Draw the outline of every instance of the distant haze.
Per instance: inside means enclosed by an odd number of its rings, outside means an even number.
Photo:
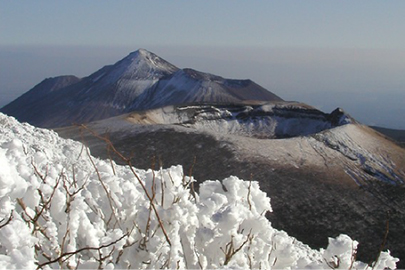
[[[228,78],[241,79],[251,79],[284,99],[300,101],[310,104],[326,112],[330,112],[337,107],[341,107],[355,118],[365,124],[405,130],[405,50],[395,49],[338,49],[254,47],[174,46],[143,46],[180,68],[189,67]],[[139,47],[52,46],[4,46],[0,47],[0,108],[30,89],[45,78],[66,75],[87,76],[105,65],[113,64]]]

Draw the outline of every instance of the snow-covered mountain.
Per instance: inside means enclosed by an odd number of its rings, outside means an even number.
[[[159,129],[173,128],[190,131],[192,133],[210,134],[219,138],[220,141],[233,141],[240,150],[246,145],[245,152],[251,152],[248,145],[252,141],[252,151],[255,143],[272,146],[264,149],[257,149],[264,160],[273,159],[281,166],[287,166],[292,164],[296,167],[301,167],[295,159],[300,159],[301,164],[309,163],[320,168],[329,174],[332,164],[355,184],[365,187],[369,184],[375,182],[381,182],[401,186],[405,186],[405,150],[378,133],[358,123],[341,109],[337,109],[328,115],[305,104],[289,102],[249,105],[199,105],[171,106],[139,112],[134,112],[90,123],[86,127],[100,134],[117,135],[121,139],[139,132],[146,132],[151,129],[150,133],[156,132],[155,126]],[[61,134],[78,128],[76,127],[57,129]],[[297,141],[301,142],[301,148],[294,146]],[[273,152],[278,147],[280,151]],[[324,161],[319,163],[321,157]]]
[[[190,186],[194,181],[193,177],[185,175],[180,165],[165,169],[144,171],[128,166],[119,166],[113,162],[101,160],[91,156],[87,148],[77,142],[62,139],[54,132],[19,123],[14,119],[0,113],[0,230],[0,269],[199,269],[321,269],[341,267],[345,269],[367,269],[369,265],[356,260],[357,242],[346,235],[330,238],[327,249],[314,250],[281,230],[274,229],[265,217],[266,212],[271,211],[270,200],[255,181],[244,181],[233,176],[220,181],[204,181],[197,194]],[[386,252],[381,252],[376,262],[372,265],[373,269],[395,268],[398,260]]]
[[[272,205],[276,211],[268,216],[276,227],[284,230],[316,248],[327,246],[326,237],[331,233],[336,236],[347,231],[362,242],[358,252],[358,257],[368,261],[374,260],[382,241],[386,240],[387,245],[397,257],[405,258],[405,245],[403,239],[403,226],[405,215],[405,150],[380,134],[358,123],[339,108],[330,113],[324,113],[308,105],[297,102],[286,102],[249,80],[232,80],[190,69],[180,69],[146,50],[140,49],[115,64],[101,69],[89,76],[81,79],[71,77],[51,79],[51,84],[36,87],[19,99],[4,107],[2,111],[35,125],[45,127],[59,127],[77,123],[87,123],[87,129],[82,126],[73,126],[56,129],[61,136],[85,142],[96,156],[122,163],[121,156],[111,150],[96,134],[110,138],[115,147],[138,167],[146,169],[157,164],[167,166],[180,164],[187,169],[187,175],[194,175],[199,183],[206,179],[222,179],[232,175],[245,179],[256,179],[264,191],[272,197]],[[378,239],[374,235],[383,235],[385,227],[388,212],[390,239]]]
[[[183,69],[178,71],[170,77],[160,80],[154,89],[147,91],[135,101],[129,110],[143,110],[153,108],[157,108],[169,105],[195,104],[208,103],[219,104],[217,103],[230,104],[237,104],[242,102],[265,101],[279,101],[283,100],[250,80],[236,80],[226,79],[212,74],[204,73],[191,69]]]
[[[116,63],[116,64],[104,67],[87,77],[80,79],[75,78],[64,85],[58,84],[58,91],[53,91],[54,86],[43,82],[32,89],[23,97],[19,98],[2,108],[1,111],[24,122],[28,122],[36,126],[47,127],[69,126],[73,123],[85,123],[118,115],[131,111],[148,109],[171,105],[198,103],[239,103],[247,101],[280,101],[280,98],[250,80],[232,80],[190,69],[180,69],[154,54],[144,49],[139,49]],[[58,81],[65,77],[58,77],[51,80]]]
[[[314,247],[325,246],[324,236],[331,232],[335,235],[346,231],[360,239],[359,258],[369,261],[375,257],[383,239],[376,240],[373,235],[383,235],[387,210],[390,214],[390,236],[386,246],[398,257],[405,258],[403,239],[403,224],[405,217],[405,150],[375,131],[358,123],[343,111],[339,109],[327,114],[301,103],[285,102],[255,104],[171,106],[140,112],[134,112],[90,123],[88,129],[110,139],[119,151],[132,158],[132,162],[143,169],[156,164],[172,165],[179,164],[191,171],[199,182],[205,179],[219,179],[231,174],[245,179],[254,178],[271,198],[274,211],[269,217],[275,226],[288,232]],[[77,127],[56,129],[64,137],[84,140],[95,155],[120,161],[108,149],[103,142],[90,133]]]

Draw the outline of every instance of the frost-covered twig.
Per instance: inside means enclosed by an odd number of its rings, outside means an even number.
[[[23,217],[23,220],[27,223],[31,223],[33,226],[33,233],[36,231],[40,231],[49,241],[50,239],[45,230],[38,221],[40,217],[47,219],[42,215],[46,212],[49,211],[51,203],[61,179],[63,174],[61,173],[57,179],[55,184],[52,188],[51,194],[47,200],[41,189],[38,188],[37,191],[40,197],[40,207],[35,207],[35,213],[33,217],[28,213],[27,208],[22,198],[17,198],[17,202],[23,210],[24,213],[28,220]],[[45,175],[42,175],[39,171],[33,161],[31,163],[36,174],[45,184],[48,173],[48,166]]]
[[[63,174],[61,173],[58,178],[56,182],[48,199],[46,200],[44,195],[40,188],[37,190],[40,197],[41,206],[42,206],[40,210],[36,209],[36,211],[35,215],[32,220],[35,224],[40,217],[41,217],[45,210],[49,210],[50,206],[51,203],[61,179]],[[47,179],[45,178],[42,180],[44,181]],[[36,167],[34,165],[34,167],[36,171]]]
[[[62,242],[60,246],[60,254],[63,254],[64,253],[64,249],[66,242],[68,236],[70,232],[69,225],[69,221],[68,224],[66,225],[68,225],[64,235],[62,239]]]
[[[37,219],[35,219],[28,214],[27,207],[22,198],[16,198],[17,202],[22,209],[23,211],[23,213],[21,213],[21,215],[23,219],[28,225],[33,225],[32,233],[35,233],[33,232],[37,231],[41,232],[44,236],[46,238],[49,240],[50,240],[49,236],[46,233],[45,229],[39,224]],[[23,216],[25,216],[29,219],[27,219]],[[23,214],[24,212],[24,215],[22,215]]]
[[[189,172],[189,176],[190,182],[189,180],[190,188],[190,192],[194,199],[195,200],[196,200],[196,196],[194,186],[194,182],[190,179],[192,179],[192,176],[195,164],[196,164],[196,156],[194,156],[192,165],[191,166]]]
[[[352,242],[352,252],[351,261],[349,269],[350,270],[352,269],[357,257],[357,247],[354,246],[354,242]]]
[[[118,243],[120,241],[129,235],[126,233],[116,240],[109,243],[110,244],[101,245],[98,247],[84,247],[74,251],[70,252],[66,252],[62,254],[56,258],[53,259],[48,261],[41,264],[37,264],[37,269],[40,269],[47,265],[49,265],[58,262],[64,262],[71,257],[84,251],[90,250],[94,250],[99,251],[104,248],[106,248]]]
[[[74,166],[72,166],[72,174],[73,182],[71,183],[70,184],[66,176],[66,175],[63,174],[63,178],[62,184],[64,189],[66,193],[66,208],[65,212],[68,213],[70,212],[71,203],[73,202],[75,196],[83,190],[84,190],[88,180],[88,178],[86,179],[80,187],[78,187],[76,178]],[[75,189],[72,191],[70,191],[70,188],[72,188],[72,185]],[[67,186],[67,183],[69,183],[70,187]],[[93,209],[89,206],[92,210],[94,210]]]
[[[111,214],[110,218],[107,223],[108,225],[111,220],[112,217],[116,218],[115,219],[116,224],[121,228],[121,226],[118,218],[116,215],[116,207],[113,206],[113,202],[116,206],[116,202],[113,199],[109,191],[101,177],[100,173],[89,152],[88,148],[86,148],[86,152],[91,163],[97,175],[97,177],[103,188],[107,196],[109,205],[110,206]]]
[[[41,178],[41,179],[45,184],[48,173],[48,167],[46,167],[46,170],[45,175],[42,175],[39,171],[34,163],[33,159],[32,158],[31,163],[34,169],[36,175]]]
[[[1,229],[10,223],[13,218],[13,215],[14,211],[12,211],[8,219],[7,220],[5,219],[2,219],[0,222],[1,223],[2,223],[6,220],[6,222],[4,224],[0,224],[0,229]]]
[[[252,244],[253,238],[254,236],[252,235],[249,239],[248,237],[249,241],[249,244],[247,252],[247,256],[249,263],[249,269],[253,269],[253,262],[250,252]]]
[[[171,247],[171,242],[165,229],[163,225],[162,221],[155,205],[152,198],[147,191],[146,187],[145,186],[142,181],[136,173],[132,165],[130,159],[128,162],[129,167],[131,171],[134,175],[138,181],[141,185],[142,188],[150,202],[155,214],[159,224],[161,228],[166,240]]]
[[[113,174],[116,175],[116,173],[114,164],[111,154],[111,150],[109,146],[107,146],[107,151],[109,159],[110,164],[113,171]]]
[[[155,167],[155,155],[152,159],[151,163],[152,177],[151,191],[152,193],[152,200],[155,201],[156,193],[156,184],[155,180],[156,182]]]
[[[101,140],[105,142],[116,155],[129,166],[129,168],[136,179],[141,186],[145,194],[150,202],[155,214],[161,229],[169,246],[171,246],[171,242],[165,229],[159,214],[151,196],[148,192],[144,184],[138,175],[135,171],[131,161],[131,159],[127,158],[124,156],[115,148],[110,140],[98,134],[86,126],[82,124],[82,125],[79,126],[89,131],[92,135]]]
[[[249,183],[247,198],[247,201],[249,205],[249,210],[252,210],[252,205],[250,200],[251,192],[251,186],[252,180],[250,180]],[[251,177],[252,179],[252,176]]]
[[[312,250],[285,233],[273,228],[263,214],[271,209],[270,200],[256,182],[249,183],[236,177],[202,182],[199,189],[198,202],[190,195],[190,180],[179,165],[157,172],[139,170],[131,166],[114,165],[116,170],[114,176],[107,161],[92,159],[109,193],[105,192],[85,152],[87,148],[76,142],[63,140],[54,133],[44,130],[37,136],[37,130],[29,125],[19,126],[10,120],[11,126],[16,126],[12,131],[0,134],[1,158],[2,165],[0,198],[2,214],[0,218],[0,269],[33,269],[37,268],[82,269],[106,268],[123,269],[194,268],[209,269],[224,267],[235,269],[306,268],[317,269],[328,268],[323,258],[334,263],[343,269],[365,269],[364,263],[354,261],[355,250],[357,243],[345,235],[331,240],[327,250]],[[397,260],[387,252],[382,252],[374,269],[395,268]],[[122,230],[108,225],[107,220],[112,217],[108,203],[108,193],[114,200],[113,206],[122,226]],[[145,250],[138,246],[145,236]],[[14,210],[12,222],[7,221],[12,210]],[[21,141],[28,146],[25,150],[20,147]],[[0,123],[8,120],[0,114]],[[125,165],[131,165],[131,159],[126,158]],[[172,241],[172,245],[168,246],[167,235]],[[36,173],[33,169],[31,163],[38,167]],[[246,239],[249,228],[252,233]],[[217,250],[221,246],[224,253]]]
[[[340,259],[339,257],[335,255],[336,256],[334,256],[332,261],[327,261],[325,258],[324,260],[327,265],[332,269],[336,269],[339,268],[340,264]]]
[[[116,260],[115,263],[118,264],[122,255],[124,254],[125,249],[126,249],[132,246],[138,242],[137,240],[136,240],[132,242],[131,243],[129,239],[135,228],[138,228],[135,222],[132,228],[127,232],[128,238],[127,237],[126,242],[122,248],[119,252]]]
[[[197,249],[195,244],[194,243],[193,251],[197,258],[197,262],[200,268],[200,269],[204,269],[204,268],[200,260],[201,255],[197,252]]]
[[[150,234],[151,215],[152,210],[152,206],[150,204],[148,218],[146,222],[145,232],[143,234],[142,231],[140,231],[144,236],[140,242],[139,247],[142,250],[147,250],[147,246],[146,244],[148,241]]]
[[[161,206],[163,207],[164,205],[164,201],[165,187],[164,179],[162,170],[162,166],[160,163],[160,167],[161,183]]]
[[[231,241],[226,245],[225,250],[225,251],[221,248],[223,247],[219,248],[224,252],[225,256],[224,266],[225,265],[227,265],[235,254],[241,250],[247,242],[249,242],[251,236],[250,233],[247,236],[247,238],[239,247],[235,249],[234,246],[233,240],[233,236],[231,237]]]
[[[111,257],[115,250],[115,249],[114,245],[113,247],[110,252],[109,252],[105,255],[102,254],[101,249],[98,250],[98,253],[99,257],[100,258],[96,259],[99,263],[99,265],[98,269],[104,269],[105,260]],[[109,263],[108,261],[107,264]]]

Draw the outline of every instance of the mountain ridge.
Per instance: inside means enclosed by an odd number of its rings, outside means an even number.
[[[14,101],[4,106],[1,110],[5,109],[7,111],[16,111],[21,113],[25,113],[29,114],[30,111],[35,110],[35,107],[33,108],[32,100],[35,99],[39,100],[43,98],[52,93],[76,83],[80,82],[81,78],[79,78],[73,75],[65,75],[61,76],[47,78],[45,79],[35,86],[29,91],[25,93],[19,97]]]
[[[48,96],[38,95],[36,86],[28,92],[30,96],[30,110],[19,111],[19,107],[28,106],[17,99],[0,109],[4,113],[16,117],[19,121],[27,122],[40,127],[54,127],[67,126],[73,123],[85,123],[110,117],[136,110],[142,110],[160,107],[168,105],[176,105],[199,102],[229,102],[238,103],[248,99],[264,101],[281,101],[282,99],[250,80],[236,80],[226,79],[216,75],[201,72],[190,69],[180,69],[155,54],[144,49],[140,49],[131,53],[114,64],[105,66],[88,76],[79,80],[75,83],[67,85],[56,92],[48,91]]]

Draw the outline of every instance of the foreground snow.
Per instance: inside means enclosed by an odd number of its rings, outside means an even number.
[[[257,182],[244,181],[232,176],[222,181],[206,181],[200,186],[199,194],[195,194],[191,186],[193,178],[184,176],[181,165],[166,169],[144,171],[93,158],[80,143],[58,137],[56,133],[20,123],[0,113],[0,269],[67,268],[85,269],[98,267],[111,269],[172,268],[206,269],[213,268],[289,268],[346,268],[367,269],[367,264],[354,261],[357,243],[344,234],[330,241],[327,250],[313,250],[282,231],[275,230],[265,216],[266,211],[271,211],[270,200],[260,189]],[[397,260],[383,251],[373,269],[395,268]]]

